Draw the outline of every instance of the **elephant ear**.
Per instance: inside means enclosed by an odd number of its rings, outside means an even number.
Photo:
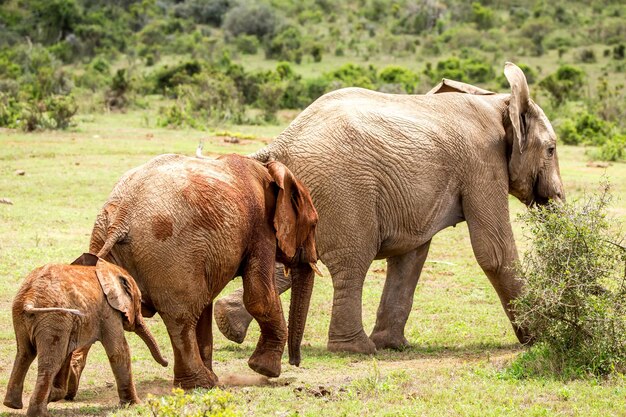
[[[280,250],[290,259],[294,258],[298,253],[300,262],[313,263],[317,262],[317,254],[315,246],[315,233],[318,217],[308,190],[303,184],[299,182],[288,168],[278,161],[272,161],[267,164],[268,171],[278,188],[278,194],[276,200],[276,208],[273,221]]]
[[[496,93],[471,85],[461,82],[450,80],[444,78],[441,82],[427,93],[427,95],[446,93],[450,92],[463,93],[477,95],[492,95]]]
[[[91,266],[95,266],[97,263],[99,259],[97,256],[90,253],[83,253],[83,254],[71,263],[71,265]]]
[[[511,92],[509,106],[509,117],[513,128],[514,138],[514,147],[516,147],[521,154],[526,147],[527,141],[525,117],[530,104],[529,90],[526,78],[522,70],[517,66],[510,62],[506,62],[504,69],[504,74],[511,87]]]
[[[123,314],[128,325],[128,330],[132,330],[135,327],[136,313],[133,297],[134,289],[134,282],[131,282],[128,277],[124,276],[121,270],[113,265],[102,259],[98,259],[95,269],[97,277],[108,302],[110,306],[119,311]]]

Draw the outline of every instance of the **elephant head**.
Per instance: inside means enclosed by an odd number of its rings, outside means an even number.
[[[535,203],[540,204],[546,204],[549,200],[564,201],[565,197],[561,180],[556,147],[556,135],[550,122],[541,108],[530,98],[528,85],[524,74],[520,68],[513,63],[507,62],[504,68],[504,74],[511,87],[511,93],[506,101],[507,108],[503,116],[503,122],[507,143],[509,182],[509,192],[525,204],[529,206]],[[444,79],[441,83],[431,90],[428,94],[455,92],[479,95],[494,95],[495,93],[464,83]]]
[[[276,161],[267,163],[267,168],[277,187],[276,206],[273,222],[276,232],[278,250],[277,255],[277,260],[283,263],[288,274],[289,269],[297,269],[298,273],[292,274],[292,292],[289,315],[288,338],[288,344],[290,363],[298,366],[300,362],[300,347],[311,297],[313,285],[314,272],[320,273],[315,265],[318,258],[315,243],[315,231],[318,220],[318,216],[311,199],[308,189],[294,177],[290,170],[281,163]]]
[[[95,272],[103,291],[110,306],[121,313],[123,320],[123,326],[126,331],[133,331],[142,339],[149,349],[154,359],[163,366],[167,366],[168,362],[162,355],[154,337],[150,332],[145,323],[141,314],[141,293],[133,278],[123,269],[118,266],[104,260],[95,255],[89,253],[85,253],[72,263],[72,265],[82,265],[95,267]]]

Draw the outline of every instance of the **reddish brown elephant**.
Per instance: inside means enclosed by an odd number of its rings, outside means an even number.
[[[135,277],[143,295],[142,304],[144,315],[160,314],[167,328],[174,351],[174,384],[186,388],[214,386],[219,380],[212,370],[212,301],[230,280],[242,276],[246,309],[260,324],[261,337],[248,363],[254,371],[272,377],[280,375],[282,354],[288,338],[290,363],[298,365],[300,361],[300,346],[313,285],[314,268],[317,257],[314,238],[317,216],[308,191],[283,164],[275,162],[265,165],[244,156],[228,155],[215,160],[201,160],[178,155],[162,155],[125,174],[115,187],[97,218],[91,238],[90,250],[128,269]],[[294,280],[288,332],[274,280],[274,265],[277,260],[298,272],[299,280]]]
[[[27,277],[13,302],[12,314],[17,344],[17,352],[4,403],[7,407],[22,409],[22,395],[25,376],[32,361],[38,355],[38,371],[37,382],[28,407],[27,416],[48,416],[47,403],[65,397],[67,392],[71,354],[76,349],[87,348],[97,341],[101,341],[108,356],[116,381],[120,402],[133,404],[139,401],[132,378],[130,354],[129,347],[124,336],[124,330],[136,332],[148,346],[155,360],[166,367],[168,362],[163,358],[155,341],[144,322],[141,313],[141,293],[132,277],[123,269],[91,254],[84,254],[71,265],[49,264],[35,270]],[[76,380],[69,380],[69,389],[71,397],[75,392]]]

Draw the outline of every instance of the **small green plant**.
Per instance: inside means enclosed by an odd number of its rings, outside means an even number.
[[[604,184],[602,191],[572,203],[532,209],[522,216],[532,240],[532,245],[525,255],[517,271],[524,285],[524,292],[514,303],[518,324],[528,329],[537,344],[513,365],[514,373],[522,376],[539,372],[568,377],[583,375],[605,375],[615,371],[622,372],[626,370],[626,253],[624,237],[607,214],[607,208],[611,201],[608,184]]]
[[[158,417],[237,417],[243,415],[234,407],[234,398],[232,394],[217,388],[210,390],[195,390],[190,393],[185,393],[181,388],[174,388],[171,396],[156,397],[149,395],[147,405],[153,416]]]

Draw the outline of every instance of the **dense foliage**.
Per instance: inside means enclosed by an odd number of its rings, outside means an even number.
[[[538,344],[534,352],[521,360],[521,373],[546,372],[553,371],[564,376],[589,374],[602,375],[617,371],[624,372],[626,367],[626,242],[607,214],[607,207],[611,199],[606,185],[602,193],[590,196],[577,202],[531,210],[523,216],[533,245],[523,258],[519,271],[525,285],[523,295],[515,301],[518,323],[527,328]]]
[[[301,109],[324,93],[345,86],[358,86],[393,93],[423,93],[443,76],[499,90],[508,88],[501,72],[503,62],[510,59],[523,66],[536,97],[549,114],[566,143],[602,146],[595,156],[616,160],[625,158],[623,148],[626,125],[624,88],[626,23],[626,4],[609,0],[580,3],[574,0],[514,2],[510,0],[491,2],[388,0],[331,1],[325,0],[115,0],[3,0],[0,9],[0,126],[30,129],[68,127],[79,103],[81,113],[105,109],[119,111],[137,105],[146,106],[145,94],[159,94],[172,101],[161,108],[161,125],[204,127],[214,123],[272,122],[278,109]],[[302,68],[328,59],[337,63],[312,73]],[[597,123],[580,122],[581,117],[597,119]],[[275,60],[272,65],[257,65],[263,60]],[[545,68],[540,58],[548,53]]]

